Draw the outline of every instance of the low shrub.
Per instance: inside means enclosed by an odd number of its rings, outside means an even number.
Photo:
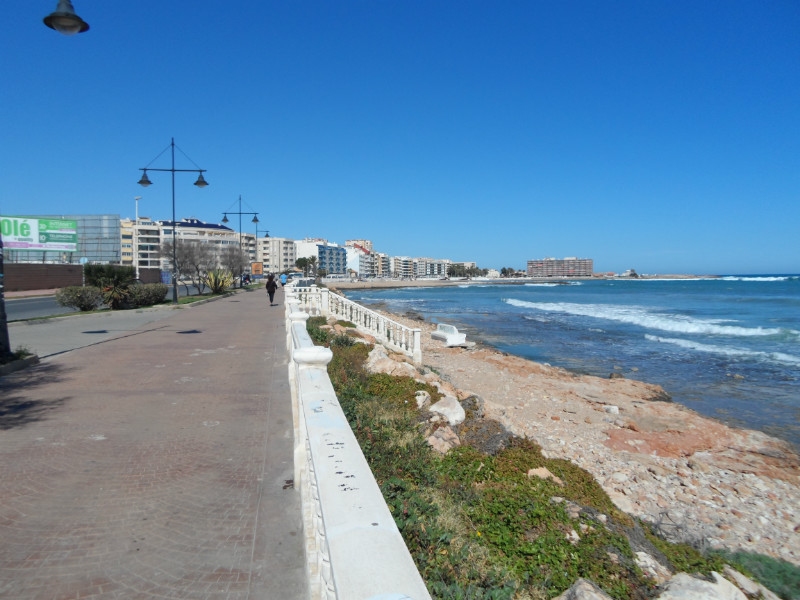
[[[162,303],[166,298],[169,288],[166,284],[160,283],[152,283],[150,284],[139,284],[131,286],[129,300],[130,304],[134,307],[140,307],[151,306]]]
[[[55,298],[59,305],[77,309],[85,312],[97,309],[103,301],[102,291],[98,286],[71,286],[60,289],[56,291]]]
[[[209,288],[212,294],[222,294],[234,283],[234,276],[230,271],[223,269],[215,269],[210,271],[201,278],[201,282]]]

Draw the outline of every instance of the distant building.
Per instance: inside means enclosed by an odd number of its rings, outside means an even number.
[[[75,251],[35,250],[5,248],[4,261],[11,263],[49,263],[54,264],[87,262],[97,264],[121,264],[121,247],[120,216],[116,214],[102,214],[100,215],[24,215],[33,219],[54,219],[75,220],[77,224],[77,247]]]
[[[563,259],[547,258],[543,259],[531,260],[527,261],[527,275],[530,277],[591,277],[593,274],[593,259],[569,257]]]
[[[264,273],[279,273],[294,270],[297,258],[296,247],[294,240],[283,238],[267,237],[257,239],[257,255],[256,260],[262,262]]]
[[[345,248],[337,245],[327,244],[319,244],[317,247],[317,266],[318,270],[323,270],[329,275],[347,274],[347,253]]]
[[[437,259],[423,257],[415,259],[415,276],[422,278],[440,278],[448,276],[448,268],[453,263],[448,259]]]
[[[405,256],[396,256],[392,258],[391,276],[398,278],[411,278],[415,276],[414,261],[412,258]]]

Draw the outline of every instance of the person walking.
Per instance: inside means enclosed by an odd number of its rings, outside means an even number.
[[[274,278],[274,274],[270,274],[267,279],[266,290],[269,296],[270,302],[270,306],[273,306],[274,296],[276,290],[278,286]]]

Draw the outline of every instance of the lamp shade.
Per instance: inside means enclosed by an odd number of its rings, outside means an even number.
[[[201,171],[194,185],[201,188],[205,187],[209,185],[205,180],[202,173]]]
[[[69,36],[84,32],[89,30],[89,24],[82,20],[75,12],[70,0],[59,0],[56,10],[52,13],[43,19],[45,25],[65,35]]]
[[[145,169],[141,178],[138,182],[138,184],[144,187],[147,187],[152,184],[147,175],[147,173]]]

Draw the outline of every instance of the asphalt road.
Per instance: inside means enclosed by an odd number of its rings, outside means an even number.
[[[37,296],[39,297],[16,298],[6,298],[5,303],[6,315],[9,322],[21,320],[25,320],[65,314],[76,312],[76,309],[62,306],[58,304],[53,296]]]

